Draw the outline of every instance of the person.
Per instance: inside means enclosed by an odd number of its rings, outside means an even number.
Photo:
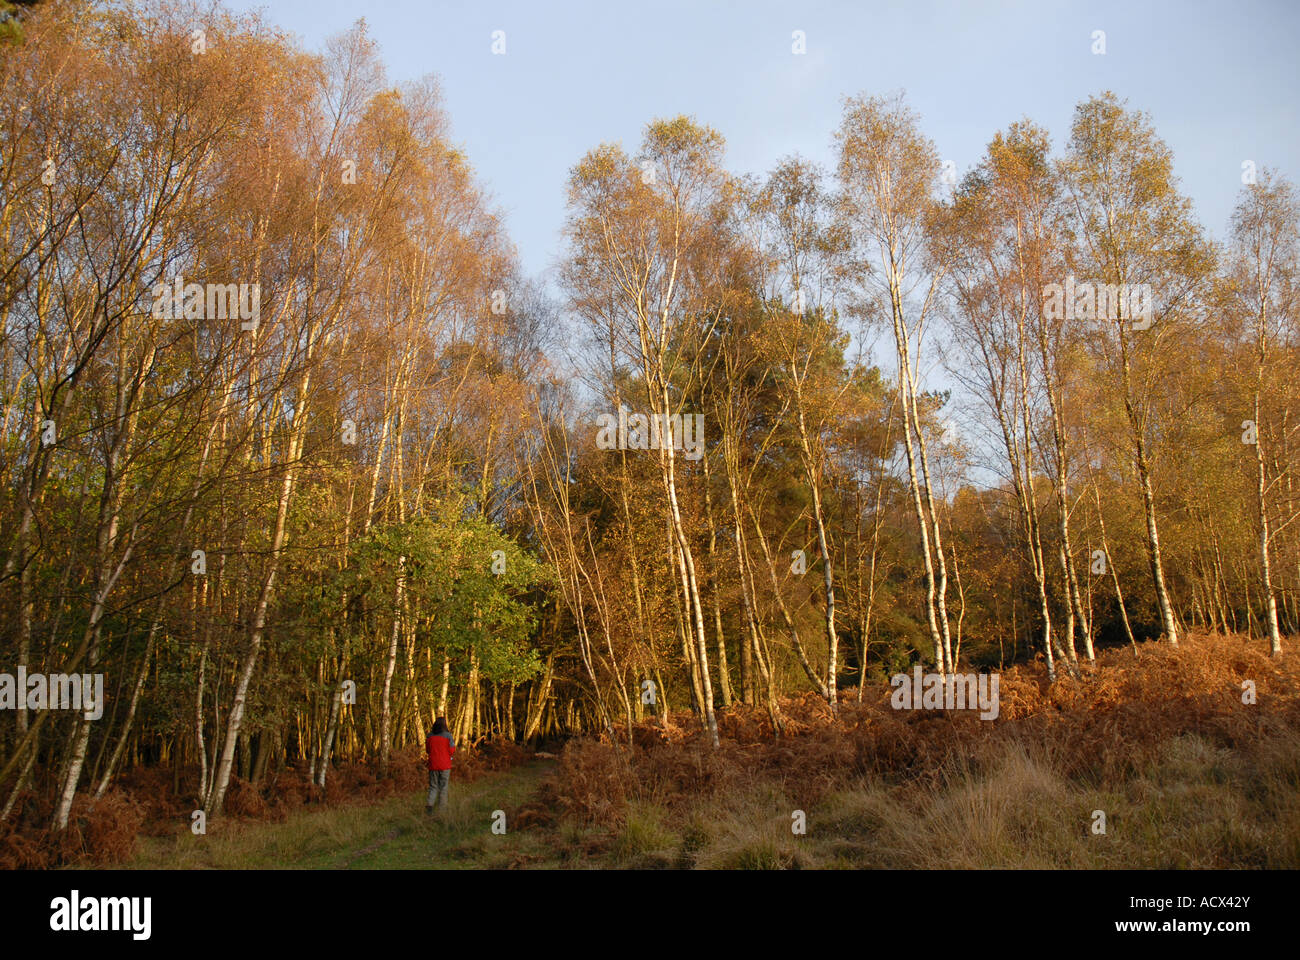
[[[454,739],[449,731],[445,717],[438,717],[426,741],[426,749],[429,778],[429,786],[426,805],[426,814],[432,814],[436,802],[441,809],[446,810],[448,799],[448,790],[452,758],[456,750]]]

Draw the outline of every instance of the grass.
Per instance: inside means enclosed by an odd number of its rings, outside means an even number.
[[[614,828],[567,819],[511,829],[513,813],[535,795],[554,765],[536,762],[486,776],[453,791],[448,812],[439,818],[425,815],[422,794],[395,796],[379,803],[302,811],[282,823],[218,824],[209,835],[143,839],[129,868],[409,869],[604,868],[620,869],[1135,868],[1294,867],[1300,864],[1300,806],[1295,757],[1279,752],[1280,767],[1253,765],[1193,734],[1167,742],[1151,765],[1123,782],[1100,789],[1054,771],[1051,759],[1013,746],[983,771],[955,762],[928,788],[867,777],[801,807],[778,784],[757,782],[745,790],[672,808],[638,801]],[[494,810],[507,811],[507,833],[495,836],[490,830]],[[792,832],[792,812],[805,806],[806,834]],[[1106,833],[1094,832],[1096,810],[1105,812]]]
[[[504,836],[490,833],[494,809],[513,810],[533,791],[548,765],[536,762],[503,772],[487,774],[468,784],[457,784],[453,773],[447,812],[431,816],[425,814],[423,792],[390,797],[377,803],[302,810],[281,823],[215,822],[206,835],[196,836],[188,831],[164,838],[140,838],[135,856],[123,867],[141,869],[236,869],[259,868],[316,869],[454,869],[472,867],[509,867],[532,861],[539,853],[528,832],[511,831],[508,815]]]
[[[1069,780],[1042,758],[1013,747],[984,774],[954,765],[937,786],[897,785],[867,777],[808,806],[806,835],[794,835],[790,825],[796,801],[772,787],[692,806],[689,828],[676,835],[682,845],[695,830],[691,865],[702,868],[739,869],[929,868],[948,869],[1294,868],[1300,865],[1300,796],[1279,769],[1242,763],[1197,737],[1187,736],[1168,743],[1154,767],[1105,790]],[[1105,834],[1093,831],[1098,809],[1105,814]]]
[[[1085,682],[1047,686],[1028,669],[1004,673],[1004,718],[990,725],[968,718],[901,715],[883,702],[841,707],[841,721],[819,720],[816,697],[786,701],[787,735],[776,741],[764,732],[759,711],[727,713],[723,749],[714,752],[694,732],[633,749],[590,740],[571,741],[558,762],[531,761],[452,786],[450,811],[438,821],[424,816],[422,791],[362,804],[302,808],[280,823],[217,822],[205,838],[183,834],[140,840],[129,866],[186,869],[267,867],[333,869],[606,868],[615,869],[1130,868],[1300,868],[1300,701],[1296,659],[1271,662],[1236,638],[1205,638],[1178,651],[1153,649],[1138,662],[1124,653],[1109,654]],[[1258,678],[1263,695],[1258,708],[1240,702],[1241,677]],[[494,810],[506,811],[507,833],[495,836],[490,829]],[[805,833],[791,830],[802,810]]]

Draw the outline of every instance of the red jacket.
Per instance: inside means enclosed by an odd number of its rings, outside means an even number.
[[[451,757],[456,751],[453,738],[449,732],[438,734],[430,734],[426,741],[427,764],[429,770],[436,771],[451,770]]]

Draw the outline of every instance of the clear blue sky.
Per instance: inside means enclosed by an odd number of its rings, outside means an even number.
[[[905,91],[926,132],[960,173],[977,160],[994,131],[1025,115],[1049,129],[1059,150],[1066,136],[1075,102],[1109,88],[1152,115],[1158,131],[1174,150],[1177,171],[1206,228],[1221,238],[1241,181],[1241,164],[1246,158],[1300,180],[1300,135],[1298,131],[1300,2],[940,3],[747,3],[716,0],[638,2],[382,0],[362,4],[329,0],[230,0],[234,10],[262,8],[270,21],[298,35],[308,49],[321,50],[325,38],[364,16],[394,82],[435,73],[442,84],[452,132],[504,213],[527,273],[538,274],[559,257],[567,171],[586,151],[603,141],[620,141],[631,151],[649,119],[685,113],[719,130],[727,139],[730,170],[762,174],[791,151],[826,162],[843,95]],[[806,32],[807,54],[791,54],[793,30]],[[506,55],[491,54],[493,30],[506,33]],[[1092,54],[1092,31],[1105,30],[1106,54]]]

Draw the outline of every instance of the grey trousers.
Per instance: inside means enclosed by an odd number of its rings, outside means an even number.
[[[436,803],[445,810],[448,800],[448,790],[450,774],[450,770],[444,770],[440,771],[428,770],[429,780],[429,787],[427,797],[427,806],[433,807]]]

